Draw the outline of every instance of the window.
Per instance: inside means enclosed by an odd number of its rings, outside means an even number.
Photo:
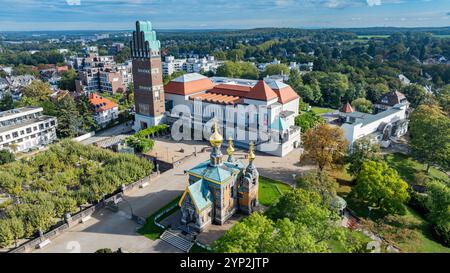
[[[13,138],[17,138],[19,136],[18,133],[19,132],[13,132],[12,135]]]
[[[44,124],[39,124],[39,128],[40,130],[44,129]]]
[[[20,132],[20,135],[24,135],[25,133],[24,129],[23,131],[22,129]]]
[[[159,69],[157,68],[153,68],[151,71],[152,74],[158,74],[159,73]]]
[[[12,139],[11,138],[11,136],[9,134],[5,136],[6,140]]]
[[[4,141],[3,140],[3,137],[1,135],[0,137],[0,142]]]
[[[34,126],[33,129],[33,131],[37,131],[37,126]]]
[[[31,128],[27,128],[26,130],[27,134],[31,133],[32,131],[32,129]]]
[[[155,91],[154,92],[154,99],[156,100],[160,100],[160,92],[161,91],[157,90]]]

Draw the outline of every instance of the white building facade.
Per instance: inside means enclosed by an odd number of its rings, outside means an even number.
[[[191,73],[178,77],[165,86],[166,110],[168,111],[167,118],[168,123],[173,123],[185,114],[178,111],[184,109],[190,112],[194,132],[199,129],[203,131],[205,125],[213,119],[218,119],[227,138],[232,137],[236,146],[244,148],[248,148],[250,141],[255,142],[255,149],[275,156],[284,156],[300,145],[300,129],[295,124],[295,118],[299,112],[299,97],[290,86],[281,82],[271,80],[261,81],[216,77],[208,78],[196,73]],[[267,136],[261,137],[259,129],[266,128]],[[245,112],[247,107],[254,107],[255,112]],[[238,129],[245,132],[245,137],[237,133]],[[194,117],[195,113],[200,113],[200,117]],[[256,112],[256,109],[263,109],[263,112]]]
[[[56,117],[43,115],[43,108],[39,107],[24,107],[2,112],[0,112],[0,149],[8,149],[12,152],[20,152],[29,150],[29,149],[42,147],[51,143],[57,139],[56,131],[57,123]]]

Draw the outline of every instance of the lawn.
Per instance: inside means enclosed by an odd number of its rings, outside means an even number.
[[[337,110],[335,110],[335,109],[319,107],[311,107],[311,111],[315,113],[315,114],[322,115],[327,113],[331,113]]]
[[[386,163],[390,166],[394,168],[399,172],[400,176],[408,182],[414,182],[414,178],[415,174],[426,170],[426,166],[418,162],[412,158],[406,155],[400,154],[389,154],[385,156]],[[431,179],[437,179],[445,181],[449,181],[448,176],[443,172],[433,167],[431,167],[428,175],[427,176]]]
[[[259,183],[259,203],[265,206],[271,206],[275,204],[282,195],[283,193],[288,191],[291,190],[291,186],[288,185],[279,181],[274,180],[269,178],[263,177],[260,176]]]
[[[431,233],[431,228],[428,222],[410,207],[406,206],[407,211],[405,215],[397,217],[401,220],[399,224],[393,225],[395,233],[391,233],[391,236],[395,238],[397,234],[413,233],[415,236],[411,238],[401,239],[400,235],[398,239],[390,240],[399,247],[403,252],[420,253],[449,253],[450,249],[435,241]],[[359,217],[365,218],[369,218],[374,221],[382,220],[383,216],[376,211],[369,212],[366,204],[348,198],[348,207],[352,209]],[[388,228],[389,224],[383,224]],[[404,224],[409,223],[411,224]]]
[[[179,196],[173,200],[147,218],[146,223],[145,225],[138,230],[139,233],[152,240],[157,240],[160,236],[164,231],[163,229],[155,225],[154,220],[157,215],[165,210],[178,203],[181,197],[182,196]],[[178,208],[178,206],[175,207],[160,217],[160,219],[163,219],[168,216],[175,212]]]
[[[411,208],[407,207],[407,214],[403,216],[406,220],[416,221],[420,224],[414,229],[418,232],[418,236],[417,240],[413,240],[403,243],[399,243],[400,248],[406,252],[425,253],[450,253],[450,249],[435,241],[433,237],[431,232],[431,228],[427,221],[421,217],[418,213]]]

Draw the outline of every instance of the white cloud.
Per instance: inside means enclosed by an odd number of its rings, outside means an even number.
[[[71,6],[75,5],[79,6],[77,5],[81,5],[81,0],[66,0],[66,3]]]
[[[380,0],[367,0],[367,4],[372,7],[373,6],[378,6],[382,4],[382,1]]]

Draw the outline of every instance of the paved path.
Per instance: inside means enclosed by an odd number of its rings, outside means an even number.
[[[107,209],[103,209],[95,213],[90,220],[57,237],[47,246],[43,249],[37,250],[34,252],[84,252],[91,253],[101,248],[110,248],[114,250],[120,247],[124,250],[130,252],[179,252],[179,250],[160,240],[152,241],[137,233],[136,230],[138,226],[135,222],[129,219],[131,214],[130,209],[126,202],[121,202],[119,213],[114,213]],[[143,189],[137,190],[125,196],[125,198],[131,205],[135,214],[145,218],[178,196],[181,195],[187,184],[187,177],[184,173],[184,170],[192,167],[205,160],[209,157],[209,153],[200,153],[199,155],[186,163],[164,173],[160,175],[158,179],[150,181],[150,185]]]
[[[93,144],[93,143],[108,139],[108,138],[127,133],[131,131],[132,130],[131,125],[128,125],[124,123],[117,125],[108,129],[106,129],[85,140],[81,141],[82,144],[86,145]]]

